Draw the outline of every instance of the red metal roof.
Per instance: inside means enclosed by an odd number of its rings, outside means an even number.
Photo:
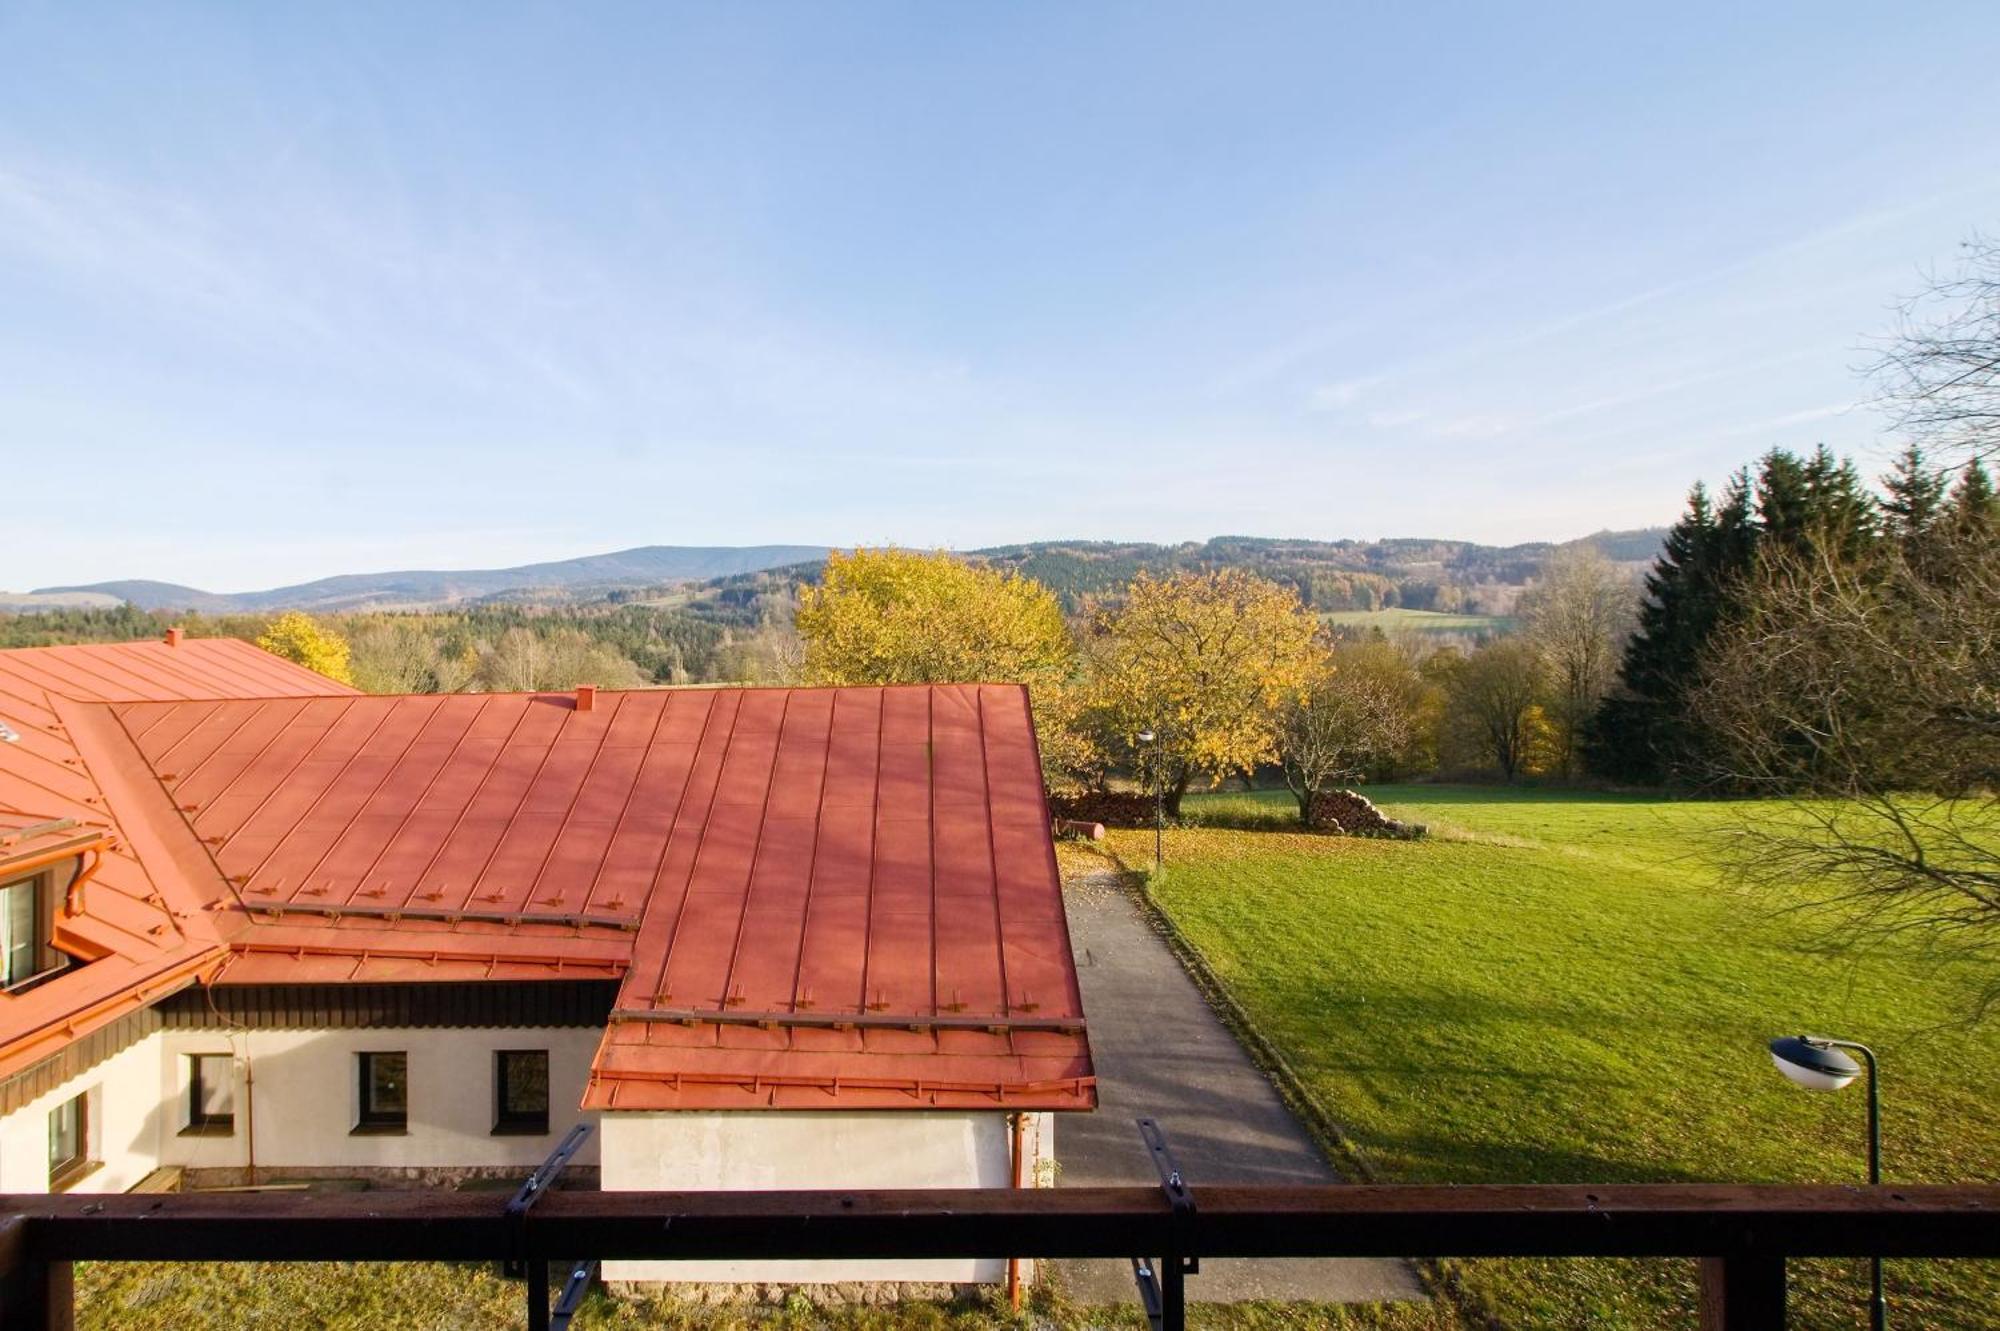
[[[932,1105],[1089,1108],[1095,1096],[1025,692],[1014,685],[802,690],[680,690],[602,694],[585,710],[567,695],[265,697],[59,706],[82,755],[151,865],[170,863],[195,915],[233,954],[219,982],[341,978],[428,979],[600,974],[625,977],[584,1103],[599,1108],[919,1107]]]
[[[79,702],[134,698],[194,699],[236,696],[243,693],[352,695],[353,690],[234,639],[185,639],[174,645],[152,642],[0,650],[0,718],[14,738],[0,741],[0,817],[10,829],[65,818],[94,831],[90,877],[57,922],[64,948],[93,960],[35,988],[0,997],[0,1075],[45,1056],[82,1034],[213,968],[224,958],[217,933],[170,867],[143,858],[120,828],[98,774],[85,762],[59,708]]]

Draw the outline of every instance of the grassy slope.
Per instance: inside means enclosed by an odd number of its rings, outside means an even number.
[[[1211,829],[1171,832],[1159,900],[1387,1178],[1457,1181],[1854,1180],[1862,1169],[1861,1095],[1810,1095],[1781,1080],[1763,1050],[1768,1036],[1802,1029],[1870,1040],[1885,1062],[1885,1169],[1892,1181],[2000,1180],[2000,1029],[1957,1026],[1974,992],[1970,976],[1934,967],[1911,951],[1836,958],[1806,949],[1799,921],[1720,885],[1706,854],[1734,817],[1732,806],[1552,792],[1411,787],[1370,792],[1400,816],[1432,824],[1438,836],[1420,844]],[[1475,1284],[1525,1324],[1640,1326],[1681,1325],[1692,1315],[1693,1277],[1688,1263],[1477,1263]],[[1892,1264],[1890,1286],[1904,1325],[2000,1326],[2000,1264]],[[1794,1271],[1800,1325],[1842,1325],[1863,1285],[1853,1267],[1813,1263]],[[1283,792],[1209,797],[1190,814],[1285,813]],[[1113,848],[1137,865],[1151,854],[1148,833],[1114,833]]]

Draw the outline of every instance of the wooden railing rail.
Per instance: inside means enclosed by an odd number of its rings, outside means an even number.
[[[317,1194],[0,1195],[0,1327],[68,1327],[70,1262],[98,1260],[205,1261],[695,1259],[1030,1257],[1231,1256],[1652,1256],[1704,1258],[1705,1325],[1735,1327],[1782,1325],[1785,1259],[1792,1257],[2000,1258],[2000,1186],[1827,1187],[1668,1184],[1632,1185],[1200,1187],[1198,1211],[1175,1214],[1159,1188],[714,1192],[553,1192],[524,1217],[509,1218],[493,1194],[410,1191]]]

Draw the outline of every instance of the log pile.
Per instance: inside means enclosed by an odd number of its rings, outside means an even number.
[[[1319,831],[1349,835],[1413,839],[1426,834],[1423,825],[1406,823],[1389,817],[1363,795],[1351,789],[1320,793],[1313,802],[1314,826]]]
[[[1111,827],[1136,828],[1153,826],[1155,816],[1155,803],[1152,795],[1136,792],[1087,791],[1077,794],[1050,794],[1049,799],[1050,812],[1055,819],[1100,824]]]

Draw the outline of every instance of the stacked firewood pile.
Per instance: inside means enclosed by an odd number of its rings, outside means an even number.
[[[1363,795],[1350,789],[1321,793],[1313,802],[1314,826],[1320,831],[1350,835],[1413,839],[1424,835],[1427,829],[1423,825],[1406,823],[1389,817]]]
[[[1051,814],[1055,819],[1128,828],[1152,827],[1155,817],[1154,797],[1145,793],[1127,792],[1087,791],[1077,794],[1050,794],[1049,799]]]

